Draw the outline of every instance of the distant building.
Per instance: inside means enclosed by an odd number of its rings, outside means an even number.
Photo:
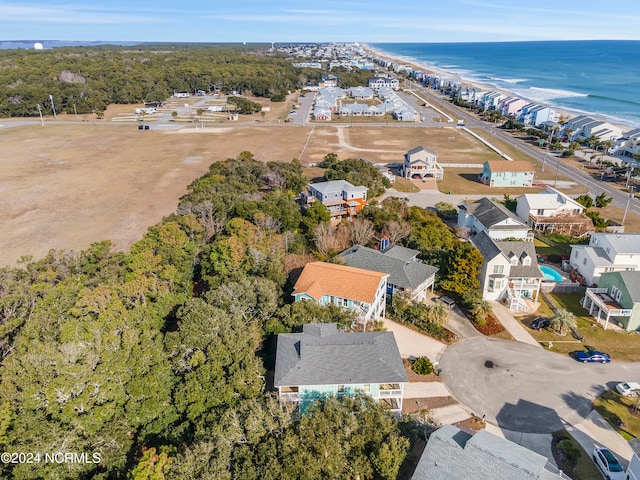
[[[402,409],[404,385],[409,381],[394,336],[393,332],[377,332],[349,333],[339,332],[336,324],[305,324],[303,328],[303,333],[278,334],[277,343],[274,382],[281,400],[299,403],[302,413],[312,401],[330,396],[354,396],[358,391],[368,395],[394,413],[400,413]]]
[[[479,177],[480,182],[491,187],[532,187],[535,173],[535,169],[530,161],[515,161],[499,160],[497,161],[485,161],[483,170]]]
[[[378,77],[369,79],[368,84],[369,87],[376,91],[380,90],[382,88],[389,88],[397,91],[399,88],[399,80],[395,78],[389,78]]]
[[[320,86],[323,87],[338,87],[338,78],[336,75],[332,74],[323,74]]]

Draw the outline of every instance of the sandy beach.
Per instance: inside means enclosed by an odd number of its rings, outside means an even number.
[[[536,103],[542,103],[510,91],[496,87],[496,86],[479,82],[473,82],[463,78],[458,74],[429,65],[423,64],[412,59],[394,56],[376,49],[367,44],[360,44],[371,55],[403,65],[407,65],[416,70],[420,70],[440,76],[453,79],[461,83],[463,88],[475,88],[484,91],[497,91],[504,95],[518,97]],[[557,112],[561,123],[584,114],[548,105]],[[616,122],[600,117],[595,114],[588,114],[595,119],[610,123],[624,131],[630,130],[634,128],[632,125]]]

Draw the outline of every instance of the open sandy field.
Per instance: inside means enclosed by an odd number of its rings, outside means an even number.
[[[139,131],[134,124],[114,124],[107,119],[94,123],[33,125],[0,129],[0,233],[0,265],[10,265],[25,254],[39,259],[51,249],[84,249],[94,242],[109,239],[123,249],[139,238],[148,227],[175,210],[178,201],[192,181],[204,173],[212,162],[236,156],[246,150],[262,161],[288,161],[298,157],[303,164],[320,162],[327,153],[337,153],[340,159],[362,157],[377,162],[401,162],[405,151],[420,145],[436,150],[440,163],[479,165],[488,160],[499,160],[498,155],[473,137],[456,128],[333,126],[300,127],[280,125],[226,124],[217,128],[211,127],[196,129],[194,124],[179,130],[162,130],[153,126],[147,131]],[[481,186],[476,180],[480,167],[460,168],[447,167],[439,189],[456,193],[478,193]],[[511,146],[497,143],[498,147],[510,155],[516,154]],[[486,193],[518,195],[522,190]],[[125,110],[107,112],[112,115],[123,114]],[[549,170],[541,178],[553,175]]]
[[[289,161],[299,155],[308,130],[294,127],[260,128],[233,127],[196,133],[171,133],[152,130],[139,132],[133,125],[54,125],[6,128],[0,130],[0,223],[0,265],[10,265],[25,254],[39,259],[51,249],[83,249],[96,241],[111,239],[119,248],[125,248],[140,237],[148,227],[175,210],[179,198],[194,179],[206,172],[211,162],[237,156],[243,149],[253,152],[258,159],[266,161],[277,160]]]

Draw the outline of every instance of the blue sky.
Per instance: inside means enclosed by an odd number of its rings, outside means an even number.
[[[458,42],[585,39],[640,39],[640,14],[637,9],[637,0],[619,0],[613,3],[582,0],[406,0],[401,2],[372,0],[368,1],[315,1],[243,0],[218,2],[194,0],[189,1],[147,0],[71,0],[67,1],[0,0],[0,40],[162,41],[171,42],[390,42]]]

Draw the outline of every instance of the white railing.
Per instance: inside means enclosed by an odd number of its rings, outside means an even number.
[[[380,398],[387,397],[401,397],[402,395],[402,390],[398,389],[389,389],[387,390],[379,390],[379,396]]]
[[[280,399],[289,402],[299,402],[300,400],[300,396],[299,392],[291,392],[287,393],[280,393]]]

